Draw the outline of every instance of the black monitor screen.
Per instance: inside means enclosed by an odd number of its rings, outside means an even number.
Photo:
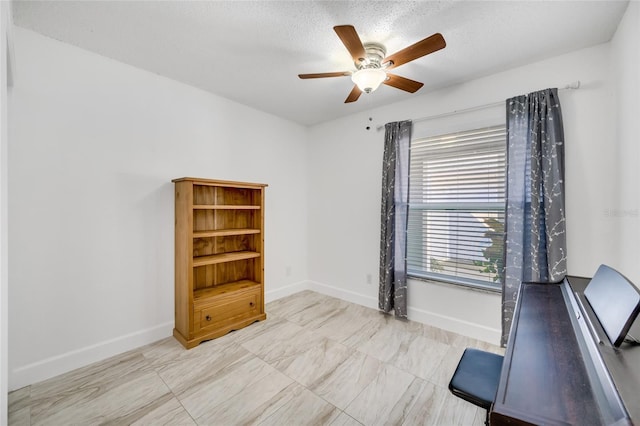
[[[619,346],[623,341],[640,310],[640,291],[620,273],[605,265],[601,265],[585,289],[584,294],[611,342],[615,346]]]

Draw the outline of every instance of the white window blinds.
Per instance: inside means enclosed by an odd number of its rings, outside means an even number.
[[[504,226],[505,216],[505,168],[506,130],[503,125],[425,138],[411,141],[410,201],[407,260],[409,275],[482,287],[499,288],[503,263]]]

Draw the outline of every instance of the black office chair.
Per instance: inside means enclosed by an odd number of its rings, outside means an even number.
[[[503,362],[503,356],[496,354],[471,348],[466,348],[455,371],[449,384],[449,389],[454,395],[471,403],[487,410],[487,416],[484,424],[489,424],[489,411],[495,399],[496,394]]]

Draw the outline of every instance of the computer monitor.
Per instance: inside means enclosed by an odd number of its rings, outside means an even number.
[[[601,265],[585,289],[584,294],[611,342],[616,347],[620,346],[634,321],[640,311],[640,291],[619,272],[605,265]]]

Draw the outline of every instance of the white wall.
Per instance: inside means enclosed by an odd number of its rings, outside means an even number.
[[[199,90],[41,36],[27,30],[15,28],[16,82],[10,97],[10,217],[9,246],[11,254],[9,331],[10,389],[14,389],[169,335],[173,327],[173,178],[191,176],[266,183],[266,291],[268,300],[307,278],[306,251],[307,232],[306,213],[306,128]]]
[[[8,282],[7,223],[8,166],[7,155],[8,133],[7,93],[10,82],[10,73],[12,64],[9,58],[11,54],[11,2],[0,2],[0,424],[7,424],[8,420],[7,403],[8,377]]]
[[[617,227],[616,239],[619,244],[620,256],[614,266],[640,287],[640,263],[638,257],[640,242],[640,108],[638,101],[640,97],[640,3],[631,1],[612,41],[612,56],[613,80],[615,84],[616,102],[614,132],[604,143],[617,146],[617,199],[617,205],[609,211],[608,220],[614,223]]]
[[[371,306],[377,306],[380,195],[381,168],[384,131],[376,131],[376,127],[391,121],[429,116],[504,100],[509,97],[549,87],[559,87],[579,79],[582,85],[579,91],[562,91],[560,96],[565,120],[567,185],[568,263],[569,274],[591,276],[600,263],[616,263],[620,256],[632,259],[631,254],[621,254],[615,224],[603,215],[604,206],[616,206],[616,180],[618,153],[611,149],[610,134],[615,118],[611,111],[614,104],[613,93],[609,80],[609,44],[604,44],[418,96],[407,95],[406,101],[312,127],[309,151],[310,174],[309,227],[309,274],[317,289]],[[409,281],[409,317],[454,331],[497,343],[500,332],[500,295],[441,284]],[[477,118],[474,114],[461,114],[456,118],[462,127]],[[416,123],[416,129],[432,126],[432,121]],[[373,274],[373,284],[367,284],[366,274]],[[380,90],[395,90],[384,86]]]

